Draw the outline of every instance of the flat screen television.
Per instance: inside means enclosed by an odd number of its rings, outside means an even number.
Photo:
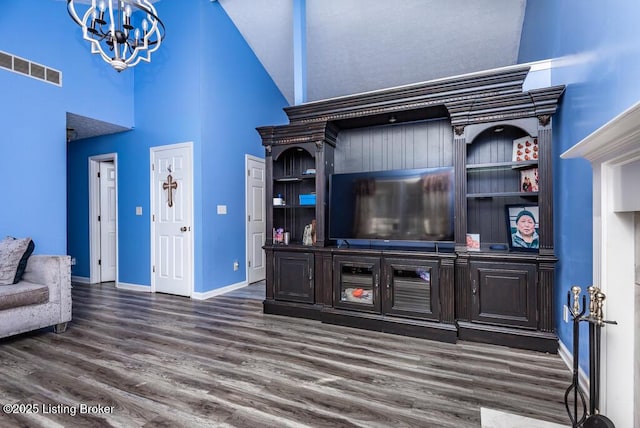
[[[429,243],[450,242],[454,240],[454,172],[453,167],[393,170],[368,172],[331,174],[330,178],[329,201],[329,239],[346,241],[357,243],[362,240],[368,241]]]

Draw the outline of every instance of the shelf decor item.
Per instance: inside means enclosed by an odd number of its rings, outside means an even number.
[[[470,251],[480,251],[480,236],[479,234],[467,233],[466,238],[467,250]]]
[[[539,248],[539,237],[538,233],[539,227],[539,207],[536,205],[519,204],[517,205],[509,205],[505,206],[505,216],[509,248],[513,251],[529,251],[536,252]]]
[[[527,136],[513,140],[512,162],[520,162],[537,161],[539,157],[538,137]]]
[[[299,204],[302,206],[311,206],[316,204],[316,195],[314,194],[303,194],[299,195]]]
[[[524,169],[520,171],[520,190],[523,192],[538,192],[539,188],[538,183],[538,167],[532,168]]]
[[[308,224],[304,227],[303,236],[303,242],[302,240],[303,245],[308,246],[313,245],[313,229],[312,224]]]

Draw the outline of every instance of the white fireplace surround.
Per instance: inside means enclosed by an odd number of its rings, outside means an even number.
[[[602,348],[600,405],[601,413],[609,417],[617,427],[636,427],[640,426],[640,299],[640,287],[637,274],[640,255],[640,145],[640,101],[616,117],[561,155],[562,158],[585,158],[591,162],[593,173],[593,284],[599,286],[605,294],[604,315],[606,319],[617,321],[617,325],[606,326],[602,331]]]

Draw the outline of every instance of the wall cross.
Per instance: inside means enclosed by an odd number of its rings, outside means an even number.
[[[173,177],[170,173],[167,177],[167,181],[162,184],[162,186],[164,190],[168,190],[168,206],[171,207],[173,206],[173,190],[176,190],[178,186],[177,182],[173,181]]]

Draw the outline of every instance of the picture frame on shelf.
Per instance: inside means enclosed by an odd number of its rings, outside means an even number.
[[[480,251],[480,234],[469,233],[468,232],[466,236],[466,240],[467,250],[470,251]]]
[[[524,169],[520,171],[520,191],[525,192],[538,192],[539,188],[538,178],[538,167]]]
[[[520,162],[537,161],[539,157],[538,137],[527,136],[513,140],[512,162]]]
[[[539,209],[538,205],[532,204],[519,204],[515,205],[505,205],[505,222],[507,229],[508,244],[511,251],[535,252],[539,251]]]

